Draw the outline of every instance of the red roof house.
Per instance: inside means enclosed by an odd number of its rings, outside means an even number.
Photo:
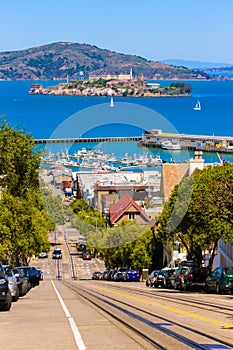
[[[146,213],[129,195],[130,194],[126,194],[122,196],[122,198],[115,204],[110,204],[109,211],[109,217],[110,223],[111,225],[115,225],[120,223],[125,220],[135,220],[139,224],[149,224],[151,221],[151,219]]]

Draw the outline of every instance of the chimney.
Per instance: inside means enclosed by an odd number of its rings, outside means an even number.
[[[201,151],[195,151],[194,154],[194,160],[193,158],[189,160],[189,176],[193,173],[195,169],[198,169],[203,170],[204,168],[204,159],[202,158],[203,152]]]

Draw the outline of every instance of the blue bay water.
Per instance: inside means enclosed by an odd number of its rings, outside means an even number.
[[[56,134],[63,137],[74,137],[85,136],[89,137],[104,136],[134,136],[141,135],[144,129],[160,129],[164,132],[176,132],[189,134],[233,136],[233,81],[187,81],[192,87],[191,97],[133,98],[114,98],[115,108],[109,106],[110,98],[104,97],[86,97],[39,95],[29,95],[28,91],[33,81],[0,81],[0,116],[12,125],[31,133],[34,138],[49,138]],[[101,148],[107,153],[114,153],[119,156],[144,152],[144,150],[138,148],[136,143],[107,143],[102,145],[84,144],[74,144],[71,149],[85,147],[90,148],[94,146]],[[182,152],[171,153],[163,150],[159,150],[162,159],[169,161],[172,155],[175,160],[183,161],[190,156]],[[216,154],[205,154],[206,161],[211,162],[219,161]],[[197,100],[201,101],[202,111],[194,111],[193,108]],[[43,81],[41,85],[46,86],[56,85],[58,81]],[[163,86],[170,85],[167,80],[158,82]],[[233,159],[232,155],[223,156],[229,160]],[[66,145],[55,146],[65,149]],[[159,151],[152,150],[153,154]]]

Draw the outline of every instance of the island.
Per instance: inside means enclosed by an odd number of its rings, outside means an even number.
[[[34,84],[30,86],[29,94],[61,95],[78,96],[101,96],[124,97],[165,97],[190,96],[192,89],[191,85],[183,82],[173,82],[168,86],[161,87],[159,83],[151,82],[147,82],[142,75],[138,77],[132,77],[132,74],[127,75],[122,74],[118,76],[100,76],[102,77],[91,76],[86,80],[78,80],[64,83],[60,83],[51,87],[44,87],[40,84]]]

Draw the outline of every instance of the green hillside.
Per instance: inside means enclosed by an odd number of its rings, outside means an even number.
[[[64,42],[59,42],[19,51],[5,52],[0,53],[0,79],[7,80],[65,79],[68,73],[70,79],[77,80],[81,71],[84,75],[93,74],[99,75],[108,74],[129,74],[131,67],[135,76],[143,75],[146,79],[188,79],[199,78],[204,79],[209,77],[205,73],[197,71],[190,70],[184,67],[179,67],[173,66],[159,62],[149,61],[144,58],[134,55],[129,55],[113,52],[105,49],[101,49],[95,46],[84,44]]]

